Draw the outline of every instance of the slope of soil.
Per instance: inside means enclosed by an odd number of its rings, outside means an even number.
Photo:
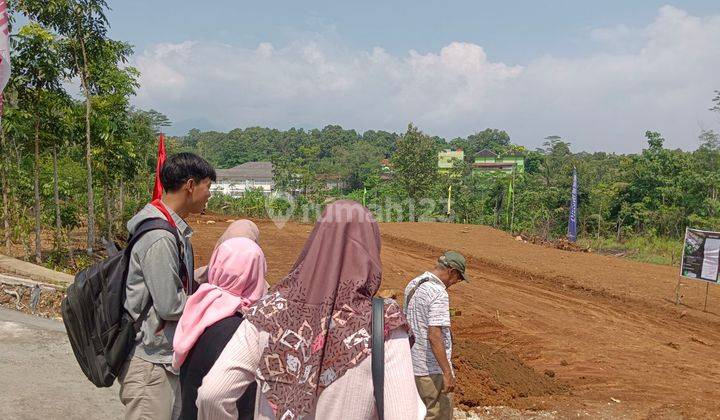
[[[518,241],[506,234],[483,226],[427,223],[381,223],[384,271],[383,288],[398,294],[411,279],[432,267],[441,250],[456,249],[468,257],[470,282],[459,284],[450,290],[456,348],[455,364],[459,381],[456,401],[466,405],[507,405],[521,409],[552,410],[562,416],[580,414],[607,417],[714,417],[720,410],[716,392],[720,385],[720,361],[717,356],[720,343],[720,295],[711,285],[707,312],[702,312],[705,284],[683,281],[681,306],[674,305],[678,269],[586,253],[568,252]],[[260,243],[268,257],[270,283],[278,282],[291,266],[313,226],[289,223],[280,230],[270,221],[257,221],[262,233]],[[199,263],[208,259],[215,241],[227,225],[223,217],[206,216],[193,220],[196,255]]]
[[[643,418],[717,418],[720,408],[717,391],[720,387],[720,291],[712,284],[709,289],[708,311],[704,313],[705,283],[684,280],[680,289],[681,305],[675,305],[678,268],[641,263],[589,253],[569,252],[519,241],[505,233],[481,226],[431,223],[382,223],[383,293],[400,297],[407,282],[432,267],[441,251],[452,248],[467,255],[469,280],[450,289],[455,345],[453,362],[459,378],[455,400],[461,407],[477,407],[479,415],[492,417],[504,408],[487,409],[483,406],[508,406],[517,413],[538,412],[538,417]],[[313,226],[288,223],[281,230],[270,221],[260,220],[261,244],[268,259],[270,284],[280,281],[293,263]],[[217,238],[227,226],[230,218],[210,215],[189,219],[196,232],[193,238],[197,266],[207,262]],[[55,315],[60,297],[60,293],[43,296],[39,312],[47,317]],[[0,290],[0,305],[14,307],[15,299]],[[21,302],[27,306],[28,290]]]

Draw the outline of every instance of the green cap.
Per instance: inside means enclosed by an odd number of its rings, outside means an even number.
[[[465,275],[466,264],[466,260],[464,256],[457,252],[453,251],[446,251],[438,260],[440,263],[447,267],[455,269],[459,272],[460,276],[463,280],[468,281],[467,277]]]

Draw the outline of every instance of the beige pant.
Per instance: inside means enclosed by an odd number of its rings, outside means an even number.
[[[178,376],[166,370],[162,365],[151,363],[133,356],[123,367],[119,376],[120,390],[120,399],[125,408],[125,420],[132,420],[150,419],[155,420],[173,420],[179,418],[181,401],[180,394],[180,388]]]
[[[453,406],[452,401],[449,395],[443,391],[443,375],[440,374],[425,376],[415,376],[415,381],[417,389],[421,399],[427,408],[425,420],[451,420],[453,417]]]

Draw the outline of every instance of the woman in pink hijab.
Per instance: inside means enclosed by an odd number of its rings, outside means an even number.
[[[259,239],[260,232],[256,224],[251,221],[246,219],[243,219],[232,222],[217,241],[214,248],[216,248],[226,240],[237,237],[242,237],[250,239],[257,243]],[[194,270],[194,278],[196,282],[201,284],[207,282],[207,266],[203,266]]]
[[[211,257],[207,272],[207,283],[202,284],[195,293],[188,298],[183,314],[178,323],[173,342],[174,351],[173,367],[180,370],[180,378],[182,402],[181,419],[194,419],[198,416],[195,404],[198,389],[207,373],[212,367],[227,343],[242,321],[245,312],[267,292],[267,286],[265,281],[266,267],[265,257],[259,246],[251,239],[244,237],[232,237],[219,243]],[[240,418],[251,418],[254,410],[255,388],[250,386],[243,395],[237,395],[236,405]]]

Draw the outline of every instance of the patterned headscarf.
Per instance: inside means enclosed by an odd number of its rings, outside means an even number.
[[[299,257],[288,276],[250,309],[245,318],[260,329],[270,333],[268,347],[264,350],[257,373],[259,384],[278,419],[298,419],[311,413],[321,392],[348,370],[363,361],[371,352],[372,298],[380,287],[382,272],[380,257],[381,240],[378,225],[368,210],[356,202],[343,200],[328,206],[309,237]],[[385,336],[398,327],[409,329],[401,310],[395,302],[387,300],[385,307]]]

